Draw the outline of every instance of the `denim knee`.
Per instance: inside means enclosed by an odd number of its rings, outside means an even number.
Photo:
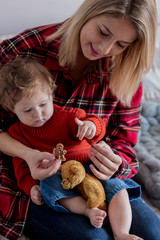
[[[132,223],[130,231],[133,234],[137,235],[146,240],[158,240],[160,235],[160,220],[158,217],[150,207],[140,198],[137,199],[132,201],[131,200],[132,214]]]

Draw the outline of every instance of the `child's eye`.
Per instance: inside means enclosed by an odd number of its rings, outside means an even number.
[[[23,112],[27,113],[31,111],[31,110],[32,109],[28,109]]]
[[[41,106],[39,107],[43,107],[47,104],[45,103],[39,105]]]

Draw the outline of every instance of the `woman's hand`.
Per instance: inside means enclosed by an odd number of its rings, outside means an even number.
[[[47,152],[41,152],[37,150],[29,148],[20,142],[11,137],[8,133],[4,132],[3,132],[1,133],[0,134],[0,151],[10,156],[14,157],[18,157],[25,160],[29,167],[31,172],[32,177],[35,179],[43,180],[43,179],[52,175],[57,172],[58,169],[61,164],[61,160],[55,160],[55,155]]]
[[[119,168],[122,162],[122,160],[120,156],[115,154],[112,150],[109,145],[108,145],[103,141],[98,142],[100,143],[94,144],[91,148],[90,146],[90,151],[89,156],[90,160],[95,164],[93,166],[91,163],[90,168],[91,170],[94,175],[98,178],[104,180],[108,180]]]
[[[25,161],[26,161],[30,169],[32,177],[35,179],[43,180],[44,178],[49,177],[56,173],[59,168],[61,164],[61,160],[59,159],[55,159],[55,155],[47,152],[41,152],[37,150],[30,149],[30,153],[25,157]]]

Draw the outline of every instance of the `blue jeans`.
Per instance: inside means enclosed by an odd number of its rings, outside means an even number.
[[[61,174],[58,170],[58,172],[50,177],[47,178],[40,182],[42,196],[46,204],[51,207],[54,211],[60,212],[64,212],[68,213],[69,211],[62,206],[58,204],[57,200],[64,198],[69,198],[77,196],[81,195],[80,194],[80,193],[74,189],[64,189],[61,183],[62,179]],[[123,189],[127,189],[129,196],[130,201],[133,200],[141,195],[141,190],[140,186],[136,182],[131,179],[119,180],[121,179],[115,178],[109,178],[111,179],[101,181],[106,194],[106,200],[107,206],[108,206],[112,198],[119,192]],[[89,163],[88,163],[84,165],[87,172],[91,173],[92,174],[89,168]]]
[[[27,219],[24,232],[26,236],[30,237],[31,240],[75,240],[109,240],[113,239],[110,227],[108,223],[104,224],[103,228],[98,229],[93,227],[90,223],[88,218],[84,216],[70,213],[56,212],[49,207],[45,204],[38,206],[31,202],[29,208]],[[157,216],[147,204],[140,198],[131,201],[131,205],[133,214],[133,219],[131,228],[130,233],[137,235],[141,237],[145,240],[160,240],[160,220]]]

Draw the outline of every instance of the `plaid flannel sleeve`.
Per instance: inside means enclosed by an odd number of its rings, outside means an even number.
[[[46,57],[47,51],[48,46],[46,42],[46,37],[55,31],[56,29],[59,25],[57,24],[53,24],[51,25],[47,25],[35,28],[28,29],[21,33],[10,39],[4,40],[0,45],[0,68],[9,61],[14,58],[18,55],[28,55],[36,58],[43,61]]]
[[[112,147],[113,151],[117,154],[122,157],[122,163],[118,170],[114,176],[120,178],[120,179],[131,178],[138,172],[139,164],[134,147],[136,145],[138,138],[138,134],[141,124],[141,104],[142,90],[142,86],[141,84],[139,88],[133,97],[131,107],[124,107],[123,105],[119,103],[116,108],[108,126],[107,127],[107,134],[105,139],[107,143],[108,144]]]

